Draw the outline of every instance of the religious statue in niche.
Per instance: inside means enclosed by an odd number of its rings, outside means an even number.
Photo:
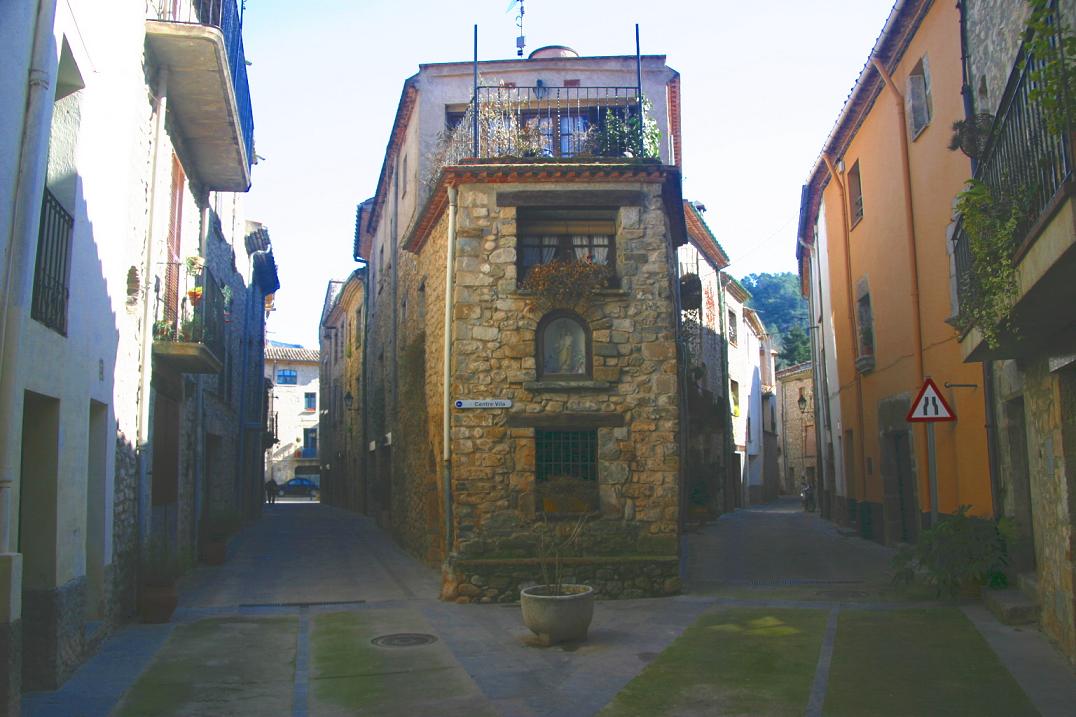
[[[586,358],[585,335],[583,328],[577,321],[565,317],[554,319],[544,328],[543,343],[543,354],[542,375],[582,375],[586,373]]]

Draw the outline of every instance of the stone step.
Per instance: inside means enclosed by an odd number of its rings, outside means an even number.
[[[1017,579],[1018,588],[1031,600],[1037,603],[1039,599],[1038,584],[1037,574],[1033,572],[1029,572],[1020,574]]]
[[[987,589],[982,592],[984,603],[1003,625],[1019,625],[1037,623],[1039,614],[1039,606],[1037,601],[1032,601],[1020,590],[1013,588],[994,590]]]

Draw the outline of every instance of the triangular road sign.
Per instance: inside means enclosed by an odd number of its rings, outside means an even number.
[[[955,413],[946,401],[938,387],[931,378],[927,378],[905,419],[909,422],[937,422],[956,421]]]

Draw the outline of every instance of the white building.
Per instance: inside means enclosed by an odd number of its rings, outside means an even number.
[[[266,451],[266,480],[274,480],[279,486],[296,477],[308,477],[320,483],[319,456],[319,413],[321,409],[319,383],[319,350],[296,347],[267,345],[265,349],[265,377],[272,385],[270,421],[278,441]]]
[[[0,4],[0,329],[0,665],[0,714],[16,713],[22,690],[56,688],[114,625],[132,617],[141,559],[153,535],[175,556],[197,555],[201,520],[213,509],[250,513],[249,488],[260,482],[261,462],[250,463],[250,445],[261,451],[261,354],[241,338],[263,333],[263,298],[277,287],[267,240],[246,244],[241,194],[250,186],[253,125],[235,0],[212,3],[130,0],[107,4],[51,0],[6,0]]]

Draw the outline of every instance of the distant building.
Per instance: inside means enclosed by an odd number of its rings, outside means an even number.
[[[321,406],[319,392],[319,351],[302,348],[286,348],[269,345],[265,349],[265,379],[271,383],[271,399],[272,413],[270,417],[278,441],[266,451],[266,479],[281,485],[296,477],[306,477],[320,483],[319,452],[319,410]]]
[[[806,362],[777,371],[778,412],[781,437],[780,483],[782,492],[786,494],[797,494],[805,481],[815,487],[817,497],[821,488],[818,482],[817,471],[813,372],[811,362]]]

